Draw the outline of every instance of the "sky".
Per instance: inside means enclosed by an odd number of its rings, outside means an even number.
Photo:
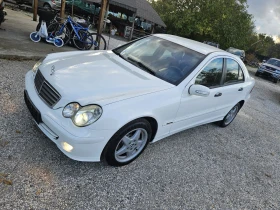
[[[259,33],[264,33],[273,37],[275,41],[280,42],[280,38],[277,36],[280,36],[280,0],[247,0],[248,6],[249,4],[248,12],[254,16],[256,31]]]

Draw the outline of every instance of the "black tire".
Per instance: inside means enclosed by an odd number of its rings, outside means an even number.
[[[91,34],[93,38],[94,42],[93,46],[94,44],[94,50],[106,50],[107,48],[107,44],[105,38],[101,35],[96,34],[98,33],[91,33]],[[98,46],[97,41],[96,43],[98,37],[100,37],[100,43]]]
[[[79,40],[76,34],[75,34],[72,40],[73,40],[73,42],[76,48],[80,50],[87,50],[91,49],[92,45],[93,47],[93,41],[94,43],[92,35],[87,31],[83,30],[79,30],[78,33],[80,37],[80,38]]]
[[[237,115],[239,111],[241,106],[240,107],[240,103],[239,103],[235,105],[227,114],[224,118],[224,119],[218,122],[218,125],[221,127],[226,127],[231,124]],[[231,120],[229,121],[231,122],[227,122],[227,117],[230,113],[236,106],[237,110],[235,114]]]
[[[255,76],[259,76],[259,73],[257,72],[256,71]]]
[[[55,36],[59,37],[63,40],[64,44],[64,45],[68,44],[69,40],[70,42],[71,35],[69,30],[68,27],[65,26],[62,33],[60,35],[60,32],[59,32],[62,26],[63,25],[57,22],[54,23],[50,24],[47,29],[48,33],[55,37]]]
[[[278,81],[278,79],[273,78],[272,81],[273,83],[277,83]]]
[[[143,119],[139,119],[131,122],[122,127],[109,141],[106,146],[103,152],[103,157],[108,164],[112,166],[123,166],[128,164],[135,160],[140,154],[144,151],[151,139],[152,133],[152,129],[150,124],[147,120]],[[116,159],[115,154],[117,147],[122,140],[122,138],[135,129],[143,129],[147,132],[148,136],[147,137],[147,141],[145,145],[142,149],[139,154],[132,159],[126,162],[121,162]]]

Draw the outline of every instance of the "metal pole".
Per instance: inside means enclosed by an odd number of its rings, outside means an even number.
[[[37,21],[37,14],[38,4],[38,0],[33,0],[33,21]]]
[[[107,4],[110,2],[107,0],[102,0],[101,5],[101,7],[99,15],[99,22],[97,30],[97,34],[102,34],[103,27],[104,17],[106,12]],[[97,40],[96,40],[98,44],[99,47],[100,44],[100,38],[101,37],[97,36]]]
[[[129,40],[132,40],[133,36],[134,27],[135,21],[135,12],[133,15],[133,20],[132,27],[130,35]]]

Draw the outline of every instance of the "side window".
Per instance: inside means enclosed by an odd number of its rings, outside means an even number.
[[[238,77],[238,81],[244,81],[244,75],[242,70],[240,66],[239,67],[239,72]]]
[[[195,84],[198,84],[203,85],[207,87],[211,87],[218,86],[220,85],[222,76],[223,68],[223,58],[219,58],[210,62],[200,73],[197,77],[195,81]]]
[[[226,71],[225,82],[223,83],[228,84],[233,83],[240,82],[244,81],[244,76],[241,68],[237,62],[231,59],[226,59]]]

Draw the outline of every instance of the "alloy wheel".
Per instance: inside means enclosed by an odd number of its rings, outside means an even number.
[[[225,125],[227,125],[231,123],[237,114],[238,112],[238,105],[235,105],[229,112],[225,118],[225,122],[224,120]]]
[[[146,130],[142,128],[137,128],[127,133],[120,141],[117,146],[115,150],[115,159],[120,162],[127,162],[131,160],[137,156],[145,147],[146,143],[148,139],[148,134]]]

